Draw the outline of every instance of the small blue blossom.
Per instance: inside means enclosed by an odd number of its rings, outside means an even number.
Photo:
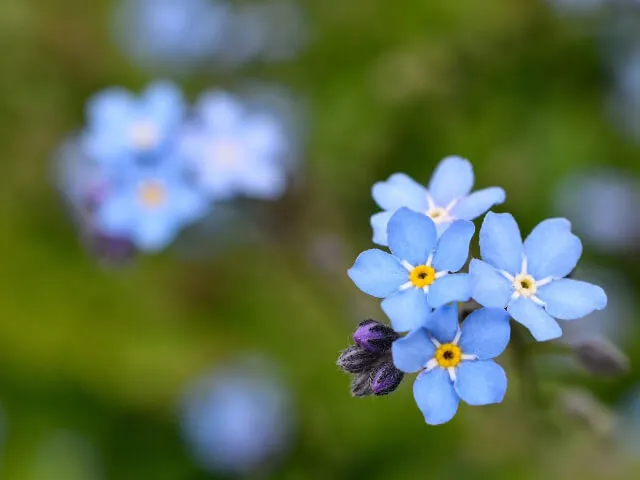
[[[123,88],[110,88],[96,95],[88,102],[87,109],[88,124],[83,134],[83,147],[88,156],[98,163],[111,167],[118,166],[132,162],[134,157],[156,153],[169,145],[183,120],[184,104],[181,92],[175,85],[165,82],[157,82],[150,85],[139,98]]]
[[[438,238],[435,224],[429,217],[406,208],[400,208],[388,221],[388,237],[391,254],[375,249],[363,252],[348,273],[356,285],[367,294],[384,299],[381,307],[389,317],[395,330],[401,332],[433,326],[432,310],[451,302],[469,300],[471,292],[468,274],[456,274],[466,263],[469,253],[469,244],[475,230],[473,223],[465,220],[456,221]]]
[[[489,212],[485,218],[480,233],[480,250],[483,261],[473,259],[470,265],[472,296],[478,303],[486,307],[507,308],[513,318],[527,327],[536,340],[545,341],[560,337],[562,331],[556,319],[571,320],[580,318],[594,311],[604,309],[608,299],[602,288],[589,283],[565,278],[573,271],[582,253],[582,245],[579,239],[571,233],[571,225],[568,220],[561,218],[548,219],[537,225],[523,243],[518,226],[512,215]]]
[[[373,242],[384,246],[388,245],[387,232],[387,225],[391,217],[398,208],[405,207],[430,217],[437,225],[440,235],[457,219],[472,220],[482,215],[494,205],[505,202],[505,193],[502,188],[492,187],[470,193],[474,183],[474,175],[472,165],[468,160],[455,156],[451,156],[442,160],[436,168],[427,189],[404,174],[394,174],[385,182],[376,183],[372,190],[374,201],[386,211],[375,214],[371,217],[371,223],[374,233]]]
[[[460,399],[471,405],[488,405],[502,402],[507,388],[507,378],[503,368],[492,360],[504,351],[510,339],[509,315],[502,309],[489,308],[476,310],[469,315],[460,328],[458,324],[458,304],[451,304],[438,309],[432,317],[437,317],[431,330],[421,328],[394,342],[392,347],[393,361],[397,368],[406,373],[420,372],[415,381],[413,390],[415,399],[428,424],[435,425],[448,422],[456,414]]]
[[[229,199],[239,195],[265,199],[273,199],[281,196],[286,188],[288,171],[286,158],[288,147],[282,124],[277,117],[267,113],[255,112],[244,105],[239,99],[221,92],[210,92],[202,96],[197,105],[197,118],[185,133],[180,143],[181,154],[194,174],[198,182],[212,199]]]
[[[171,242],[183,227],[203,217],[207,210],[208,203],[200,191],[187,181],[179,163],[169,157],[149,166],[130,165],[116,184],[112,186],[95,212],[95,226],[106,235],[130,238],[140,250],[155,251],[163,248]]]

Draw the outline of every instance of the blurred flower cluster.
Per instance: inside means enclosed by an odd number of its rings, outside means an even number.
[[[276,460],[289,446],[295,426],[292,399],[288,389],[269,362],[256,358],[247,358],[234,364],[198,378],[188,385],[181,406],[181,421],[183,434],[199,464],[208,470],[227,474],[246,475],[259,469],[264,470],[268,463]]]
[[[390,253],[377,249],[368,250],[359,255],[348,274],[356,286],[369,295],[383,299],[381,305],[396,332],[410,332],[400,339],[387,333],[384,340],[391,342],[392,361],[399,372],[419,373],[414,384],[414,397],[428,424],[442,424],[454,417],[461,399],[469,405],[485,405],[502,402],[507,388],[507,377],[502,367],[492,360],[505,350],[510,341],[510,317],[527,328],[535,341],[542,342],[560,338],[563,333],[557,320],[574,320],[606,307],[607,297],[603,288],[571,277],[582,254],[582,242],[572,233],[570,222],[563,218],[547,219],[538,224],[524,240],[512,214],[487,212],[479,234],[480,259],[471,259],[468,273],[461,272],[469,260],[470,243],[476,230],[471,221],[506,199],[502,188],[493,187],[471,193],[475,178],[471,164],[461,157],[447,157],[437,167],[427,189],[401,173],[373,186],[373,197],[385,211],[371,218],[375,242],[389,247]],[[592,343],[576,346],[577,357],[595,373],[626,370],[625,357],[606,342]],[[338,363],[347,372],[360,374],[363,369],[354,369],[352,363],[365,364],[368,344],[362,344],[362,323],[354,336],[357,346],[343,351]],[[460,306],[472,300],[476,304],[460,325]],[[369,393],[377,393],[374,374],[369,379]],[[402,377],[397,381],[383,391],[388,394],[397,387]]]
[[[177,86],[167,82],[152,83],[139,97],[122,88],[110,88],[92,97],[87,106],[87,126],[64,145],[59,154],[56,171],[58,184],[83,233],[90,241],[90,245],[101,258],[113,261],[125,260],[136,250],[152,252],[163,249],[173,241],[181,230],[205,218],[222,202],[244,197],[266,200],[279,198],[287,187],[291,163],[291,139],[283,118],[276,110],[259,107],[238,96],[215,90],[204,93],[190,110]]]
[[[114,13],[113,29],[115,38],[122,48],[136,63],[148,68],[183,73],[210,67],[232,68],[254,61],[276,61],[285,60],[295,56],[306,42],[306,30],[304,18],[297,4],[288,0],[270,0],[258,2],[235,2],[228,0],[121,0]]]

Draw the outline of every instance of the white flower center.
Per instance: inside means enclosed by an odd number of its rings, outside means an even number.
[[[227,170],[235,170],[242,164],[242,150],[240,146],[237,142],[229,140],[213,141],[210,147],[209,156],[211,163],[217,167]]]
[[[157,146],[159,139],[159,134],[157,126],[151,122],[145,121],[140,121],[135,123],[130,127],[129,134],[132,143],[138,148],[142,150],[149,150]]]
[[[513,282],[513,286],[516,292],[525,297],[531,297],[535,295],[537,291],[537,287],[536,280],[530,275],[526,273],[520,273],[514,277]]]
[[[452,218],[449,212],[446,208],[437,207],[433,207],[425,212],[427,216],[431,218],[436,224],[447,223],[451,222]]]

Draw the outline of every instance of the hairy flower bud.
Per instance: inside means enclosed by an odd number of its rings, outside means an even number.
[[[388,361],[383,363],[374,370],[371,374],[370,382],[373,393],[378,396],[382,396],[391,393],[397,389],[404,377],[404,373],[395,367],[392,361]]]
[[[613,376],[624,374],[629,371],[629,358],[612,343],[603,337],[591,339],[583,341],[573,346],[577,358],[580,364],[589,372],[596,375]]]
[[[374,320],[369,319],[360,323],[353,336],[353,340],[362,348],[371,352],[377,352],[382,353],[388,351],[395,340],[400,336],[390,327]]]
[[[341,369],[348,373],[359,373],[371,370],[378,358],[376,354],[363,349],[357,345],[353,345],[344,350],[340,355],[338,359],[337,364]]]
[[[351,392],[352,396],[357,397],[362,397],[371,395],[374,393],[371,387],[370,376],[370,372],[367,371],[359,374],[354,377],[351,383]]]

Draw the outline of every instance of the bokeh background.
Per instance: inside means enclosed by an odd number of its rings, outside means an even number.
[[[525,232],[550,215],[568,215],[586,246],[578,277],[598,281],[610,294],[609,310],[572,324],[567,335],[606,335],[630,356],[632,367],[640,358],[640,331],[636,325],[640,276],[640,6],[634,1],[526,0],[408,0],[398,3],[379,0],[294,1],[300,16],[279,54],[216,60],[200,68],[146,63],[125,48],[115,0],[1,0],[0,9],[0,117],[2,256],[0,299],[0,477],[9,480],[194,480],[234,475],[208,467],[184,435],[185,392],[204,375],[228,377],[240,363],[250,377],[277,378],[276,409],[258,401],[253,411],[268,416],[266,441],[275,454],[255,465],[238,453],[239,471],[248,478],[317,479],[392,478],[553,479],[640,478],[640,406],[637,370],[616,378],[593,378],[562,356],[533,353],[526,367],[509,352],[501,358],[511,382],[503,405],[479,408],[464,407],[446,426],[427,427],[412,398],[410,378],[390,397],[351,399],[348,377],[337,370],[335,359],[359,321],[369,317],[385,320],[377,301],[358,291],[344,274],[358,253],[371,246],[369,216],[378,210],[369,195],[372,184],[400,170],[425,183],[437,161],[450,153],[465,156],[474,163],[477,189],[498,184],[507,190],[507,203],[496,210],[513,212]],[[295,181],[283,199],[251,208],[243,227],[194,241],[182,238],[161,254],[141,256],[128,266],[104,267],[83,246],[52,179],[52,159],[62,140],[85,123],[84,104],[93,93],[115,84],[137,91],[156,78],[175,79],[192,99],[205,88],[240,89],[257,81],[285,91],[305,117]],[[291,17],[276,14],[272,19],[283,32]],[[256,33],[252,22],[237,38]]]

